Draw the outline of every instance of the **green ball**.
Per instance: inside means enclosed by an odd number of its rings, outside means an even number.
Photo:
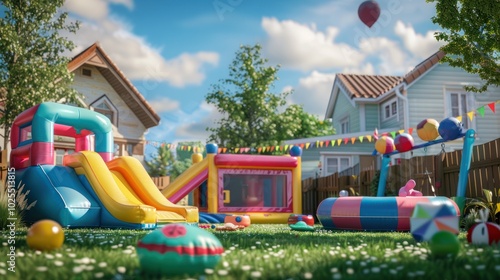
[[[434,234],[431,238],[429,242],[430,249],[433,255],[437,257],[457,256],[460,249],[460,244],[458,238],[454,233],[447,231],[439,231]]]

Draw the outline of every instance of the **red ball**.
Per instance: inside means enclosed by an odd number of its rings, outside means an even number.
[[[500,242],[500,226],[494,223],[488,222],[481,222],[474,225],[468,230],[467,234],[467,238],[468,242],[477,245],[489,245],[494,244]]]
[[[400,152],[406,152],[412,150],[414,145],[414,141],[413,137],[409,134],[405,133],[402,133],[395,137],[394,143],[397,151],[398,150]]]

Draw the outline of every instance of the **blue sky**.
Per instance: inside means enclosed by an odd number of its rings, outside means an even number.
[[[214,107],[203,102],[212,85],[228,77],[228,67],[240,45],[262,44],[264,57],[268,59],[270,65],[280,65],[279,78],[272,91],[277,92],[294,89],[288,103],[302,104],[306,111],[323,119],[326,109],[327,102],[336,73],[403,75],[437,50],[441,44],[435,40],[433,34],[439,28],[430,21],[435,12],[433,4],[422,0],[379,0],[381,14],[377,22],[369,29],[358,18],[357,9],[364,0],[273,0],[165,0],[161,1],[107,0],[67,0],[64,7],[70,14],[72,19],[78,19],[82,24],[76,36],[69,37],[78,45],[73,54],[78,53],[97,40],[111,58],[146,98],[162,118],[160,126],[149,129],[147,140],[171,143],[182,141],[206,141],[208,135],[204,128],[212,126],[219,116]]]

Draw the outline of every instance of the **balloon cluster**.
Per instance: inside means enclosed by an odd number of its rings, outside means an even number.
[[[424,141],[433,141],[439,136],[446,141],[454,140],[465,135],[466,130],[461,122],[457,119],[453,117],[443,119],[439,124],[435,119],[426,119],[420,122],[417,126],[417,134],[420,139]],[[404,133],[400,133],[394,140],[388,136],[383,136],[378,139],[375,144],[375,149],[381,154],[387,154],[396,150],[399,152],[406,152],[412,150],[414,146],[414,139],[410,134]]]

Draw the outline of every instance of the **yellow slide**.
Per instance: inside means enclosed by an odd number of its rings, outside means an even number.
[[[145,204],[155,207],[160,214],[159,217],[158,223],[175,222],[176,218],[180,215],[184,221],[193,223],[199,221],[198,208],[193,206],[183,206],[174,204],[164,197],[152,180],[141,163],[135,158],[127,156],[123,156],[106,163],[107,166],[113,175],[132,192]]]
[[[207,179],[208,175],[208,159],[206,158],[199,162],[195,163],[185,171],[172,182],[163,190],[160,192],[170,201],[176,203],[190,193],[194,189],[200,186]]]

